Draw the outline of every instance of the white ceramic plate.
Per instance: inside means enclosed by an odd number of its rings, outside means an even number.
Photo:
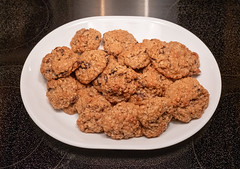
[[[164,20],[145,17],[106,16],[102,17],[93,17],[77,20],[66,24],[56,29],[43,38],[33,49],[30,53],[24,65],[21,76],[20,86],[22,99],[28,113],[35,123],[45,132],[56,139],[70,145],[87,148],[106,149],[129,149],[136,150],[157,149],[173,145],[186,139],[198,132],[209,120],[212,116],[218,104],[221,93],[221,78],[219,69],[214,57],[210,51],[204,43],[192,33],[182,27]],[[158,38],[165,41],[177,41],[186,45],[189,49],[198,53],[200,58],[200,63],[201,75],[197,77],[198,81],[210,92],[210,101],[208,107],[200,119],[194,120],[187,124],[171,122],[168,128],[163,134],[156,138],[148,139],[144,137],[125,140],[114,140],[107,137],[103,134],[87,134],[80,131],[76,125],[77,115],[68,115],[60,111],[55,111],[50,105],[46,96],[46,81],[40,73],[40,65],[43,57],[57,46],[70,46],[70,42],[76,31],[82,28],[95,28],[103,34],[104,32],[116,29],[121,29],[126,30],[133,34],[140,43],[144,39]]]

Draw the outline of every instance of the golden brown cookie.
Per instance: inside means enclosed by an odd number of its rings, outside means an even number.
[[[65,113],[70,115],[77,114],[77,111],[75,107],[75,103],[73,103],[68,106],[69,107],[63,108],[63,110]]]
[[[197,81],[197,79],[191,77],[187,77],[176,81],[166,90],[166,97],[168,97],[171,101],[172,105],[174,106],[175,110],[172,114],[174,118],[180,121],[184,122],[188,122],[193,119],[198,118],[200,118],[204,112],[204,110],[208,107],[209,99],[209,94],[207,90]]]
[[[104,50],[108,53],[115,56],[119,54],[125,50],[127,50],[129,49],[137,43],[137,42],[134,36],[130,33],[128,31],[119,29],[120,30],[115,30],[109,31],[103,34],[103,42]]]
[[[137,43],[130,49],[122,52],[118,57],[118,60],[121,64],[121,62],[130,67],[133,69],[140,69],[145,67],[150,63],[150,59],[147,52],[147,46],[141,43]]]
[[[79,114],[79,117],[77,121],[77,124],[81,131],[89,133],[98,133],[103,132],[102,124],[101,123],[101,119],[105,112],[111,108],[111,104],[101,95],[92,87],[91,88],[87,88],[80,90],[78,94],[79,98],[75,105],[76,108]]]
[[[75,72],[76,77],[81,83],[86,84],[90,83],[93,80],[102,72],[107,65],[108,59],[107,53],[102,50],[92,50],[90,51],[86,51],[82,54],[81,54],[79,58],[79,62],[80,66],[79,67]]]
[[[172,80],[168,79],[153,68],[152,69],[152,65],[150,63],[144,70],[143,68],[143,72],[138,74],[138,87],[135,93],[130,97],[129,101],[135,103],[135,104],[139,104],[144,100],[156,97],[161,97],[165,95],[165,91],[169,86],[169,85],[173,83]]]
[[[137,86],[137,81],[136,83],[137,78],[137,74],[134,70],[130,69],[125,66],[119,65],[114,59],[110,59],[108,64],[104,71],[96,78],[93,82],[94,87],[105,96],[107,100],[108,100],[112,103],[117,103],[121,101],[127,100],[136,90]]]
[[[147,88],[154,91],[155,89],[159,90],[159,96],[164,96],[165,92],[165,91],[169,86],[169,85],[173,83],[173,81],[167,78],[160,73],[150,65],[148,67],[144,69],[142,74],[140,74],[138,82],[139,82],[141,87],[146,88]]]
[[[200,66],[198,54],[189,50],[186,46],[178,42],[170,42],[168,43],[164,43],[161,47],[158,45],[154,45],[148,52],[153,64],[158,71],[166,76],[166,77],[174,79],[179,79],[185,77],[199,74],[200,72],[199,66]]]
[[[54,72],[59,78],[62,77],[66,77],[68,76],[78,68],[79,66],[78,58],[79,56],[73,52],[70,48],[63,46],[64,47],[59,47],[55,48],[52,52],[53,55],[55,55],[52,61],[52,68]]]
[[[63,109],[64,112],[70,115],[77,114],[78,113],[76,108],[75,105],[77,101],[75,102],[70,104],[68,107],[64,108]],[[83,89],[87,87],[86,85],[82,84],[78,81],[77,80],[77,84],[78,90],[79,90]],[[79,98],[79,94],[77,97]],[[77,92],[78,94],[78,91]]]
[[[142,124],[142,129],[143,135],[144,135],[149,138],[153,137],[157,137],[161,134],[167,129],[168,125],[172,118],[171,111],[172,111],[172,107],[170,104],[169,99],[168,99],[164,97],[156,97],[148,100],[144,100],[140,106],[141,110],[138,115],[140,123]]]
[[[92,28],[88,29],[83,28],[76,32],[76,33],[72,39],[70,43],[72,50],[77,53],[81,53],[88,50],[96,50],[100,46],[101,40],[101,34],[100,32]]]
[[[92,101],[95,97],[95,96],[99,95],[98,91],[95,88],[91,87],[86,87],[88,88],[83,88],[77,91],[78,100],[77,101],[74,105],[75,105],[75,109],[76,108],[78,113],[81,114],[85,109],[88,105],[88,104],[92,102]]]
[[[116,105],[109,111],[107,111],[104,115],[102,119],[102,124],[104,131],[105,134],[110,137],[114,139],[126,139],[134,137],[138,137],[142,136],[142,131],[140,121],[139,123],[138,118],[139,106],[135,105],[132,103],[125,102],[121,102]]]
[[[146,47],[148,51],[151,50],[152,47],[157,46],[159,48],[161,48],[166,45],[166,42],[164,41],[162,41],[158,39],[144,39],[142,42],[142,44]]]
[[[160,95],[159,90],[153,90],[146,88],[139,87],[134,94],[131,95],[128,101],[129,102],[139,105],[141,104],[143,100],[147,100],[155,97]]]
[[[42,60],[40,71],[42,74],[47,80],[56,79],[58,78],[56,74],[53,72],[52,67],[52,61],[54,57],[55,56],[51,54],[47,54]]]
[[[51,80],[47,82],[47,91],[46,95],[48,98],[50,103],[53,107],[55,109],[61,109],[66,108],[77,101],[78,97],[77,98],[78,83],[75,79],[70,76],[69,77],[57,79],[58,80]]]
[[[52,52],[48,54],[43,58],[40,70],[44,77],[48,80],[55,79],[68,76],[78,68],[79,64],[78,59],[78,55],[74,53],[71,49],[65,46],[61,47],[56,47]]]

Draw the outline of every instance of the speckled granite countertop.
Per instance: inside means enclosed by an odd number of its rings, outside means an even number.
[[[66,168],[185,168],[240,168],[240,46],[240,0],[217,0],[213,1],[205,0],[130,0],[67,0],[54,1],[40,0],[17,0],[13,1],[1,0],[0,5],[0,107],[0,168]],[[70,21],[86,17],[100,15],[115,15],[148,16],[167,20],[182,26],[197,35],[209,48],[215,57],[221,71],[223,87],[220,102],[212,118],[203,129],[190,138],[178,144],[167,148],[148,151],[126,151],[104,150],[92,150],[73,147],[60,142],[47,135],[32,121],[25,109],[21,99],[20,90],[20,79],[22,67],[28,55],[37,42],[52,30]]]

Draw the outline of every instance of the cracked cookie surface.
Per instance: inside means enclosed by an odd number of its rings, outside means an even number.
[[[106,97],[106,99],[110,101],[112,103],[117,103],[123,101],[125,101],[130,98],[131,94],[133,94],[136,90],[137,86],[137,82],[136,81],[138,76],[136,72],[133,70],[119,64],[113,59],[109,59],[109,62],[107,66],[103,72],[93,81],[93,86]]]
[[[78,110],[79,116],[77,122],[77,124],[81,131],[89,133],[98,133],[103,132],[102,124],[101,123],[101,119],[105,112],[111,108],[111,106],[110,102],[106,100],[103,96],[98,93],[97,90],[92,87],[88,88],[87,88],[79,90],[78,94],[79,98],[75,105],[77,112]]]
[[[41,74],[43,75],[45,79],[49,80],[53,79],[57,79],[58,78],[56,74],[53,72],[52,65],[52,61],[54,57],[54,55],[53,55],[50,53],[46,55],[42,60],[41,66],[40,69]]]
[[[154,46],[150,48],[148,52],[153,64],[158,71],[166,76],[166,77],[174,79],[179,79],[181,78],[199,74],[200,72],[199,65],[200,67],[199,57],[197,53],[191,51],[184,45],[178,42],[170,42],[168,43],[162,43],[162,45],[152,45]]]
[[[127,31],[119,29],[120,30],[115,30],[109,31],[103,34],[103,44],[104,50],[108,52],[110,54],[115,56],[118,55],[125,50],[127,50],[129,49],[137,43],[136,39],[135,38],[132,34]]]
[[[151,66],[153,65],[149,65],[148,67],[144,69],[142,74],[139,76],[139,80],[140,86],[146,88],[154,90],[155,89],[159,90],[159,96],[164,96],[165,92],[165,91],[169,86],[169,85],[173,83],[173,81],[172,80],[167,78]]]
[[[152,66],[150,63],[145,69],[144,68],[142,73],[139,73],[138,80],[138,87],[135,93],[130,97],[129,101],[134,103],[137,104],[141,103],[141,101],[156,97],[161,97],[165,95],[165,92],[169,85],[173,83],[172,80],[169,79],[164,76],[152,67]]]
[[[93,50],[89,51],[85,51],[82,55],[79,56],[79,67],[75,72],[76,77],[81,83],[86,84],[90,83],[93,80],[102,72],[107,65],[108,59],[107,53],[102,50]]]
[[[47,91],[46,96],[47,96],[50,103],[53,107],[55,109],[62,109],[67,107],[72,104],[76,102],[78,98],[77,95],[78,85],[76,80],[70,76],[69,77],[57,79],[58,80],[51,80],[47,82]]]
[[[139,116],[139,120],[142,125],[142,129],[143,135],[149,138],[153,137],[157,137],[161,134],[167,129],[168,125],[172,118],[172,115],[169,113],[172,111],[172,107],[170,104],[169,99],[162,97],[156,97],[146,100],[144,100],[140,106],[141,111],[139,111],[138,118]]]
[[[136,43],[132,48],[121,53],[118,57],[118,61],[123,63],[129,66],[133,69],[140,69],[145,67],[150,63],[150,59],[147,52],[147,46],[141,43]]]
[[[100,32],[96,30],[91,28],[89,29],[81,28],[83,29],[78,30],[72,39],[70,43],[72,50],[76,53],[81,53],[88,50],[96,50],[100,46],[101,40],[101,36],[102,36]]]
[[[63,110],[64,112],[70,115],[77,114],[78,113],[76,108],[75,105],[77,101],[72,103],[68,106],[69,107],[63,108]],[[78,88],[77,92],[78,94],[79,90],[83,89],[87,87],[87,85],[82,84],[78,81],[75,82],[77,82],[77,86]],[[79,95],[77,95],[77,99],[79,99]]]
[[[171,85],[169,87],[166,92],[166,97],[168,97],[171,101],[172,105],[173,105],[175,110],[172,114],[174,118],[180,121],[184,122],[188,122],[193,119],[201,117],[204,111],[208,106],[209,100],[209,94],[207,90],[197,81],[197,79],[191,77],[187,77],[176,81]]]
[[[71,49],[65,46],[61,47],[56,47],[52,52],[48,54],[43,58],[40,70],[44,77],[48,80],[55,79],[68,76],[77,69],[79,65],[78,60],[78,55],[74,53]]]
[[[139,106],[136,105],[132,103],[126,102],[121,102],[116,105],[103,116],[103,122],[102,122],[104,133],[108,136],[114,139],[126,139],[134,137],[138,137],[142,136],[142,131],[140,123],[138,119]]]

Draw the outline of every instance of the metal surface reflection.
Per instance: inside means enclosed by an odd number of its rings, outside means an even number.
[[[144,16],[149,16],[149,0],[144,0]]]
[[[74,0],[66,2],[65,2],[68,12],[63,16],[69,18],[73,19],[77,19],[85,17],[96,16],[108,16],[112,15],[127,16],[139,16],[154,17],[169,20],[175,22],[177,17],[178,11],[176,7],[179,1],[180,0],[163,0],[159,1],[151,0],[136,0],[138,1],[130,0],[132,1],[126,0],[90,0],[92,1],[86,0],[82,0],[80,1]],[[55,2],[50,1],[53,7],[54,5],[53,10],[57,10],[61,13],[59,10],[63,11],[56,2]]]
[[[101,16],[105,16],[105,0],[101,0],[101,9],[100,14]]]

